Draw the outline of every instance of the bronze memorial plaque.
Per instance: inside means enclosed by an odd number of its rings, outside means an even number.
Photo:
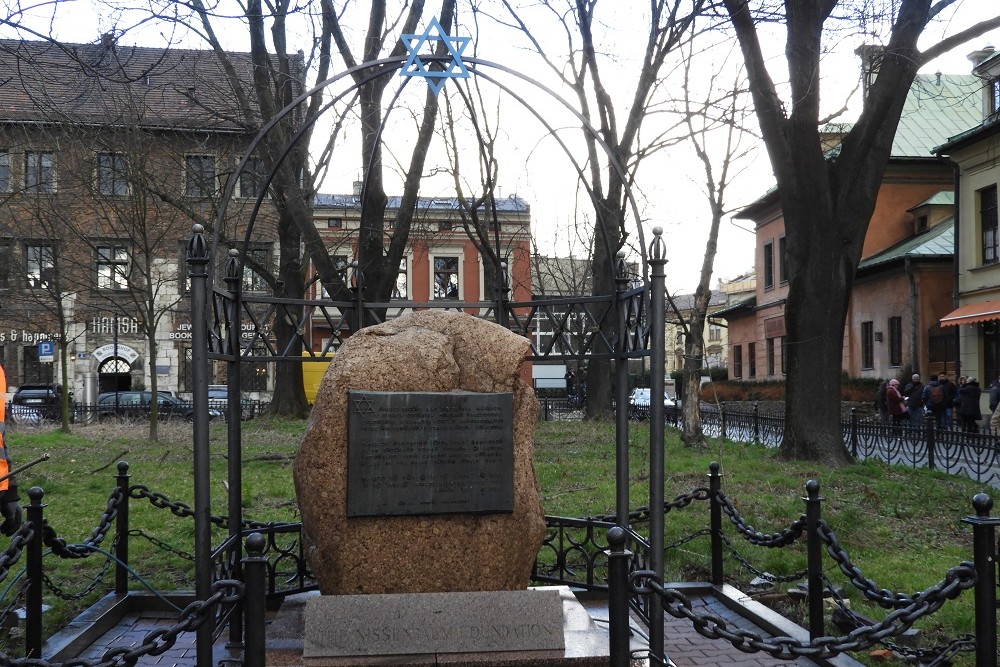
[[[348,405],[347,517],[459,513],[509,513],[513,511],[513,397],[512,393],[432,392],[396,392],[350,391]]]

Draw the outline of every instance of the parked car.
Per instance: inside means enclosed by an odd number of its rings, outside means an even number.
[[[630,394],[629,399],[629,419],[643,419],[648,418],[650,410],[650,404],[651,390],[648,388],[634,388]],[[676,404],[665,392],[663,404],[665,409],[674,408]]]
[[[228,418],[228,386],[210,385],[208,391],[209,406],[220,411]],[[255,415],[255,401],[241,396],[241,420],[246,420],[253,419]]]
[[[148,420],[151,413],[151,391],[122,391],[120,392],[107,392],[99,395],[97,405],[97,417],[100,422],[113,419],[128,420]],[[190,421],[194,419],[194,407],[192,403],[186,402],[167,394],[157,394],[159,420],[180,419]],[[214,420],[223,417],[219,410],[209,407],[209,419]]]
[[[35,384],[27,383],[19,386],[11,400],[11,406],[34,408],[44,419],[55,420],[61,419],[61,412],[63,392],[63,386],[59,384]],[[70,391],[69,406],[71,418],[74,414],[74,401]]]

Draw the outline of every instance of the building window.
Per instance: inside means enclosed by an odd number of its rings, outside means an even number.
[[[190,197],[196,197],[201,198],[209,196],[215,191],[215,179],[216,175],[215,162],[215,157],[210,155],[186,155],[185,160],[185,194]]]
[[[12,188],[10,166],[10,156],[8,151],[4,150],[0,152],[0,192],[11,192]]]
[[[245,361],[241,363],[240,384],[241,391],[266,391],[268,387],[268,363],[264,362],[257,362]],[[254,346],[253,353],[254,356],[265,356],[269,355],[266,345],[261,344]]]
[[[178,368],[178,391],[192,391],[193,387],[192,383],[193,377],[192,347],[182,347],[180,350],[180,362]]]
[[[979,191],[979,203],[980,225],[982,236],[982,264],[990,264],[998,262],[998,236],[997,188],[995,185]]]
[[[874,337],[873,322],[868,321],[861,324],[862,364],[862,369],[874,369]]]
[[[928,215],[922,215],[917,217],[916,224],[916,233],[919,234],[925,232],[929,227]]]
[[[123,246],[98,246],[96,263],[97,277],[97,287],[101,290],[124,290],[128,288],[129,266],[129,258],[127,249]]]
[[[327,219],[327,229],[343,229],[343,222],[342,218],[337,218],[331,218]]]
[[[240,173],[239,180],[240,196],[244,198],[251,198],[256,199],[264,191],[264,187],[268,174],[265,170],[261,159],[252,156],[246,163],[243,169]]]
[[[25,274],[27,287],[33,289],[46,289],[51,286],[54,275],[54,255],[52,245],[27,245],[25,249]]]
[[[784,284],[788,282],[787,268],[786,237],[783,236],[779,238],[778,258],[779,262],[778,274],[779,272],[779,283]]]
[[[109,153],[97,154],[96,163],[96,190],[99,195],[108,196],[123,196],[128,194],[128,188],[125,155]]]
[[[720,341],[722,337],[722,328],[719,324],[709,322],[709,341]]]
[[[752,379],[756,377],[756,346],[755,341],[747,344],[748,352],[748,377]]]
[[[269,266],[269,262],[271,253],[269,248],[250,248],[247,252],[243,270],[242,289],[245,292],[264,292],[268,290],[268,284],[264,277],[265,270]],[[262,270],[257,271],[254,267],[258,267]]]
[[[1000,111],[1000,76],[989,81],[988,85],[989,93],[990,114]]]
[[[25,188],[26,192],[47,193],[55,191],[54,170],[54,157],[52,152],[43,152],[27,151],[25,155]]]
[[[22,383],[53,383],[53,368],[57,365],[52,363],[41,363],[39,360],[38,349],[38,345],[27,345],[22,348],[21,379]]]
[[[763,248],[763,263],[764,289],[772,289],[774,285],[774,263],[773,242],[767,242]]]
[[[733,345],[733,374],[735,378],[743,378],[742,345]]]
[[[13,250],[14,246],[12,242],[8,240],[4,240],[0,242],[0,289],[6,289],[10,288],[10,282],[11,268],[14,257]]]
[[[776,353],[775,338],[767,338],[766,343],[767,369],[768,376],[775,376],[776,360],[775,355]]]
[[[448,231],[452,231],[453,227],[453,223],[450,221],[439,221],[437,225],[439,231],[443,232]]]
[[[786,350],[787,336],[782,335],[779,339],[780,368],[782,375],[786,375]]]
[[[889,343],[889,363],[890,367],[898,367],[902,365],[902,318],[898,316],[889,317],[888,323]]]
[[[397,274],[397,278],[392,293],[392,298],[397,299],[408,299],[408,281],[407,260],[405,257],[401,259],[399,270]]]
[[[433,297],[436,299],[444,299],[446,298],[455,299],[459,298],[460,289],[459,274],[459,258],[454,256],[447,257],[434,257],[434,274]]]

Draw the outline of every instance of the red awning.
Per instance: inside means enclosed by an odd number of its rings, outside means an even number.
[[[942,327],[996,320],[1000,320],[1000,300],[993,300],[962,306],[940,319],[940,324]]]

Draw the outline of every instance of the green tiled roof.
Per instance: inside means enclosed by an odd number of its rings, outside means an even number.
[[[954,191],[949,190],[945,191],[940,191],[931,197],[907,210],[912,211],[923,206],[933,205],[946,206],[954,206],[955,198]]]
[[[891,157],[931,157],[933,149],[952,137],[983,121],[982,80],[973,75],[918,74],[910,88],[894,139],[891,153]]]
[[[926,232],[917,236],[906,239],[882,251],[862,260],[858,267],[858,271],[864,270],[908,258],[939,258],[952,257],[954,253],[954,217],[950,217],[936,225]]]

